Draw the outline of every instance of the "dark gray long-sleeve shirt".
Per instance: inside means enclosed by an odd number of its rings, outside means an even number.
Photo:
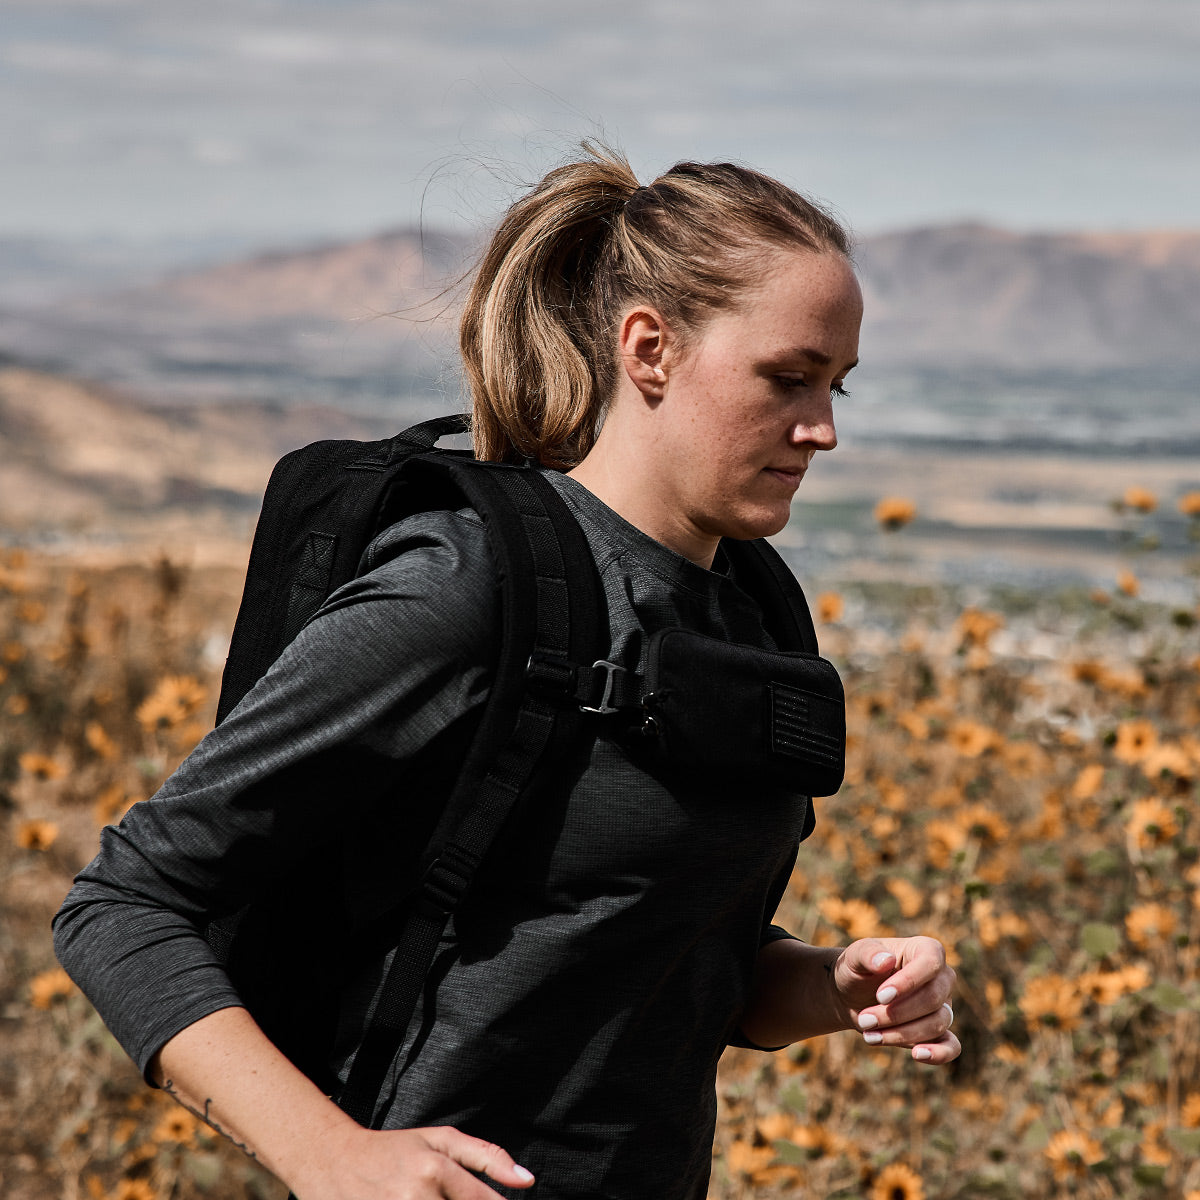
[[[720,1052],[737,1029],[758,947],[777,932],[769,925],[811,814],[804,797],[769,789],[686,786],[629,756],[618,741],[599,736],[508,832],[440,946],[421,1005],[387,1081],[388,1128],[449,1124],[502,1145],[539,1178],[532,1195],[557,1200],[697,1200],[705,1194],[715,1116],[714,1077]],[[264,678],[153,797],[104,832],[100,854],[79,876],[56,921],[56,947],[63,962],[139,1067],[181,1028],[241,999],[199,931],[208,919],[287,886],[323,845],[336,843],[343,862],[309,886],[351,888],[350,908],[381,909],[422,847],[437,806],[428,784],[428,761],[459,753],[488,687],[495,646],[496,588],[485,532],[473,512],[422,515],[391,528],[372,548],[373,569],[335,593]],[[756,604],[730,579],[690,563],[633,528],[572,480],[548,474],[581,522],[599,566],[609,610],[611,661],[642,671],[649,634],[675,624],[734,641],[770,647]],[[383,956],[344,989],[334,1069],[344,1078],[388,962]],[[355,836],[330,838],[348,822]]]

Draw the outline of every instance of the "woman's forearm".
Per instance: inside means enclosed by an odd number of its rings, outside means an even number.
[[[849,1011],[839,1003],[830,975],[842,949],[813,946],[793,939],[778,939],[763,946],[758,953],[749,1002],[741,1022],[741,1032],[752,1042],[761,1047],[780,1047],[796,1041],[853,1027]]]
[[[156,1083],[197,1116],[297,1190],[304,1179],[313,1177],[337,1136],[359,1128],[270,1042],[244,1008],[231,1007],[216,1011],[182,1030],[163,1047],[151,1062],[151,1071]]]

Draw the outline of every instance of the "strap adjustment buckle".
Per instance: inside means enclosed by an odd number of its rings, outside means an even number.
[[[616,713],[621,710],[609,704],[613,696],[615,675],[617,671],[624,671],[623,667],[606,660],[596,660],[591,667],[593,671],[600,669],[605,672],[602,696],[597,706],[580,704],[580,712],[603,715],[608,715]]]

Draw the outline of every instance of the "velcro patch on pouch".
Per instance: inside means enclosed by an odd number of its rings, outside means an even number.
[[[778,681],[768,683],[769,707],[768,737],[770,751],[827,768],[841,768],[844,753],[843,711],[841,706],[830,699]]]

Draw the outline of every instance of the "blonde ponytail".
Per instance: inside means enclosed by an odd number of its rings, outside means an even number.
[[[735,165],[679,163],[648,187],[641,187],[627,161],[614,151],[584,143],[588,158],[554,170],[506,212],[481,261],[466,300],[460,324],[460,344],[471,397],[476,458],[503,461],[532,460],[564,471],[578,464],[592,447],[616,381],[616,326],[625,307],[636,300],[656,306],[685,340],[714,311],[728,306],[753,282],[765,250],[782,246],[849,253],[849,239],[839,224],[820,207],[765,175]]]

